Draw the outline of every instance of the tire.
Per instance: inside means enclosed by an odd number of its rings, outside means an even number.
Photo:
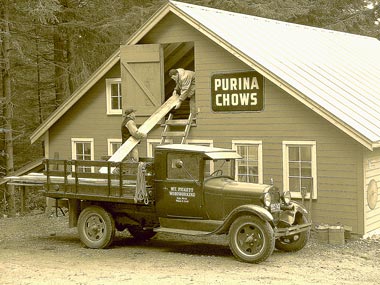
[[[109,246],[112,242],[115,235],[115,223],[113,218],[111,214],[101,207],[97,206],[89,206],[80,213],[77,226],[80,239],[85,246],[96,249],[105,248]]]
[[[130,233],[136,240],[143,241],[149,240],[151,238],[156,235],[156,234],[157,233],[152,230],[144,230],[142,227],[138,226],[130,226],[129,225],[128,230]]]
[[[310,230],[309,230],[307,231],[306,231],[289,236],[281,237],[277,239],[276,238],[275,245],[276,249],[288,252],[293,252],[301,250],[306,245],[309,240],[310,234]],[[304,224],[308,222],[307,218],[303,215],[297,215],[295,222],[293,225],[299,225]]]
[[[234,221],[231,226],[229,232],[229,246],[234,256],[240,261],[251,263],[259,263],[267,259],[272,253],[274,249],[274,234],[273,229],[268,222],[263,220],[256,216],[241,216]]]

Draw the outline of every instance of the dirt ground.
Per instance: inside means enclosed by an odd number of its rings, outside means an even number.
[[[87,284],[95,285],[108,284],[276,284],[380,284],[380,240],[376,236],[370,239],[349,239],[345,245],[335,246],[321,243],[313,232],[309,244],[301,251],[294,253],[275,252],[268,260],[260,264],[249,264],[236,261],[229,250],[226,236],[202,238],[158,233],[152,240],[142,243],[135,242],[127,232],[118,232],[111,248],[101,250],[87,249],[81,245],[76,228],[69,229],[67,216],[55,217],[37,213],[33,215],[13,218],[0,218],[0,285],[33,284],[74,284],[78,285]]]

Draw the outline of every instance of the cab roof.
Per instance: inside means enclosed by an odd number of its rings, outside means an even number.
[[[188,152],[192,152],[201,153],[207,157],[213,160],[222,159],[240,159],[242,158],[235,150],[229,149],[211,147],[198,145],[182,144],[169,144],[165,145],[160,145],[155,148],[157,149],[168,150]]]

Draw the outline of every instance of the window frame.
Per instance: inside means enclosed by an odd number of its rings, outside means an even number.
[[[214,147],[214,141],[212,140],[193,139],[186,139],[186,143],[188,144],[195,145],[201,145],[205,146]],[[209,164],[210,170],[210,174],[214,172],[214,163],[211,159]]]
[[[112,139],[107,139],[107,154],[108,156],[112,156],[114,153],[112,151],[112,144],[114,143],[118,143],[122,144],[122,140],[121,138],[115,139],[110,138]]]
[[[261,141],[244,140],[232,140],[232,149],[234,149],[237,153],[238,146],[245,145],[258,146],[258,183],[251,183],[254,184],[263,184],[263,150],[262,145],[263,147],[263,142],[260,140]],[[236,160],[235,165],[235,180],[238,181],[238,160]]]
[[[91,153],[91,159],[89,160],[94,160],[94,138],[71,138],[71,155],[73,160],[77,160],[76,145],[78,143],[90,143]],[[75,171],[75,166],[73,166],[71,171]],[[94,172],[94,167],[91,167],[91,172]]]
[[[300,146],[311,146],[311,175],[312,179],[313,199],[317,199],[318,190],[317,187],[317,154],[316,141],[283,141],[282,145],[283,157],[283,187],[284,191],[290,191],[289,188],[289,147]],[[291,191],[292,198],[302,198],[301,193]],[[305,199],[309,199],[311,195],[307,194]]]
[[[106,81],[106,89],[107,115],[122,115],[122,101],[121,86],[121,82],[122,84],[121,78],[107,78]],[[113,109],[112,106],[112,96],[111,98],[112,92],[112,87],[111,89],[112,84],[118,84],[119,88],[119,96],[121,101],[120,102],[120,109]]]
[[[147,157],[153,158],[153,145],[156,144],[160,145],[161,143],[161,139],[147,139]],[[172,139],[168,139],[167,140],[169,143],[173,143],[173,140]]]

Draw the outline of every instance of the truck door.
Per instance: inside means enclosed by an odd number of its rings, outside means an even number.
[[[166,175],[165,179],[159,182],[157,186],[157,198],[156,209],[160,216],[165,217],[192,218],[200,219],[204,216],[203,205],[203,194],[202,187],[203,175],[202,158],[199,154],[183,153],[168,153],[166,163]]]

